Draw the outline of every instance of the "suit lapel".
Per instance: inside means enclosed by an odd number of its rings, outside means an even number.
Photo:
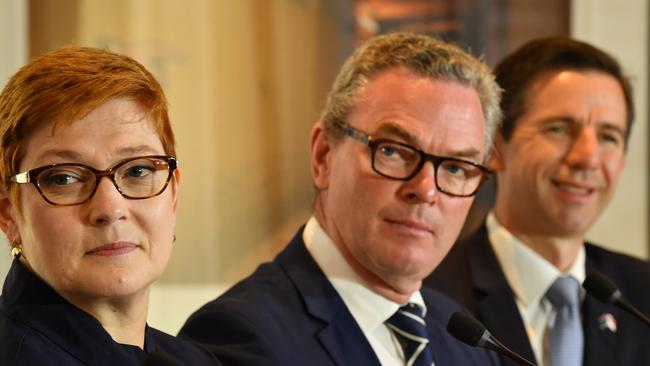
[[[534,361],[535,358],[511,289],[507,282],[489,242],[485,225],[468,240],[468,249],[472,280],[477,301],[476,310],[478,316],[492,333],[507,346],[527,359]],[[584,360],[584,365],[593,366],[606,366],[618,365],[617,356],[621,353],[620,346],[617,342],[620,331],[611,331],[604,322],[609,322],[611,329],[613,321],[625,318],[621,310],[612,305],[605,304],[587,295],[583,304],[583,326],[585,339]],[[587,273],[591,270],[599,270],[607,275],[609,271],[606,262],[598,260],[594,254],[593,247],[586,243],[586,267]],[[503,366],[518,365],[511,360],[502,357]]]
[[[609,317],[615,321],[620,318],[620,311],[612,306],[603,303],[587,295],[583,305],[583,312],[584,316],[583,323],[585,341],[584,360],[584,365],[616,365],[616,332],[607,329],[604,322],[607,321],[606,317]],[[603,323],[602,330],[600,324]]]
[[[514,295],[501,269],[489,242],[485,225],[479,230],[475,234],[470,244],[469,255],[470,266],[472,270],[472,281],[477,301],[477,315],[492,334],[504,344],[515,352],[534,362],[535,357],[529,342],[528,336],[525,330],[524,324],[514,299]],[[519,365],[509,359],[501,357],[504,365]]]
[[[450,358],[451,354],[447,351],[451,349],[446,339],[441,332],[443,331],[442,328],[435,326],[436,321],[428,316],[427,317],[426,321],[428,325],[427,327],[427,331],[430,343],[429,342],[429,347],[431,347],[433,359],[435,365],[452,365],[453,360]],[[428,304],[427,303],[427,307],[430,308]]]
[[[319,333],[319,338],[324,347],[335,361],[336,364],[341,366],[348,365],[373,365],[380,366],[380,362],[363,334],[359,331],[361,338],[357,332],[351,331],[351,327],[359,328],[351,317],[349,320],[339,319],[335,319]]]
[[[616,327],[616,320],[621,318],[621,310],[612,305],[606,304],[599,301],[587,294],[583,304],[583,322],[585,341],[584,360],[584,364],[589,366],[602,365],[614,365],[618,364],[616,360],[617,332],[610,330],[612,326]],[[603,272],[603,268],[597,268],[599,267],[590,254],[589,246],[587,244],[586,251],[586,269],[587,273],[593,270],[598,270]]]
[[[294,284],[299,295],[304,301],[307,313],[323,325],[316,334],[323,347],[336,365],[375,365],[380,366],[380,363],[368,341],[336,291],[320,269],[307,250],[302,239],[302,227],[298,232],[285,251],[278,256],[278,263],[283,269]]]

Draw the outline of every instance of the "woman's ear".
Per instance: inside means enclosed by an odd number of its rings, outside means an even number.
[[[311,133],[310,152],[311,170],[314,183],[318,190],[322,190],[327,189],[329,185],[330,165],[330,156],[331,151],[330,142],[323,123],[319,121],[314,126]]]
[[[5,234],[8,240],[12,243],[21,243],[21,240],[16,219],[19,212],[10,198],[10,192],[4,187],[0,189],[0,228]]]

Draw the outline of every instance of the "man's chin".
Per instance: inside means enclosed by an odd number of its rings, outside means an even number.
[[[584,236],[596,220],[593,216],[593,214],[588,215],[584,214],[582,215],[572,215],[558,216],[554,221],[552,230],[554,236],[571,237]]]
[[[412,281],[416,280],[420,281],[430,274],[434,269],[435,263],[439,263],[439,261],[433,262],[427,259],[427,254],[431,256],[430,252],[426,254],[422,253],[413,253],[409,256],[405,256],[404,253],[399,253],[386,259],[386,264],[385,268],[395,277],[402,277],[406,279],[410,279]]]

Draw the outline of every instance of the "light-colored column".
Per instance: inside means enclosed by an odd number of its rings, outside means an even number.
[[[28,46],[27,33],[27,2],[20,0],[0,0],[0,56],[0,88],[3,88],[7,81],[27,59]],[[11,257],[5,235],[0,232],[0,278],[4,279],[6,273],[11,262]]]
[[[632,80],[636,110],[636,117],[628,150],[626,164],[613,201],[589,233],[590,240],[616,250],[644,258],[648,258],[648,226],[649,222],[648,211],[648,109],[648,4],[646,0],[611,1],[607,0],[573,0],[572,5],[571,34],[576,38],[589,42],[609,52],[616,57]]]

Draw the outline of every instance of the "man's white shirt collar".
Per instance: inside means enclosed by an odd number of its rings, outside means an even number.
[[[568,271],[564,273],[560,271],[551,263],[520,241],[504,228],[497,220],[491,211],[488,215],[486,223],[490,241],[506,277],[517,298],[526,306],[537,303],[543,298],[547,290],[559,276],[571,276],[581,283],[585,280],[585,253],[584,246],[581,247],[574,262]]]
[[[489,239],[505,277],[514,293],[517,306],[524,323],[535,356],[539,365],[547,365],[550,351],[545,345],[545,336],[548,325],[554,317],[555,312],[551,304],[545,297],[545,293],[557,278],[561,276],[570,276],[582,283],[585,277],[585,249],[582,245],[575,260],[567,273],[561,272],[549,262],[516,238],[504,227],[497,220],[492,211],[488,216],[486,222]],[[585,292],[581,288],[581,298],[585,297]]]
[[[364,333],[371,332],[378,327],[384,325],[383,323],[395,313],[402,304],[391,301],[369,289],[348,263],[332,241],[322,228],[313,215],[308,221],[303,232],[303,240],[309,252],[333,286]],[[417,304],[426,312],[426,307],[420,292],[416,290],[408,301]]]
[[[310,217],[303,232],[303,240],[307,249],[336,291],[357,323],[382,365],[387,366],[403,366],[405,361],[402,349],[395,337],[384,322],[394,314],[402,304],[395,303],[370,290],[352,268],[314,217]],[[411,295],[409,301],[418,305],[426,312],[426,307],[419,290]]]

